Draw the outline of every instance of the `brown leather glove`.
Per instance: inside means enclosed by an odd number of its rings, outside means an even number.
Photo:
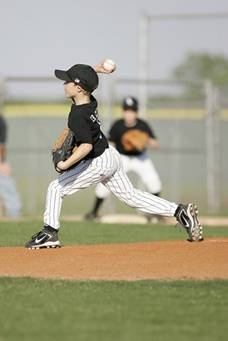
[[[138,130],[139,129],[131,129],[124,133],[121,139],[122,145],[123,145],[125,150],[127,151],[131,151],[135,150],[140,151],[144,150],[147,146],[149,139],[149,134],[146,133],[146,132]]]
[[[71,155],[75,149],[76,148],[77,148],[74,134],[69,128],[65,128],[54,143],[52,149],[52,158],[56,172],[62,173],[64,171],[59,170],[57,167],[58,162],[67,160]]]

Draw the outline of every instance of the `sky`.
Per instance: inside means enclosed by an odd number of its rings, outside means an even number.
[[[139,20],[143,13],[150,14],[228,12],[228,0],[115,0],[111,1],[103,0],[90,1],[76,0],[0,0],[1,15],[0,26],[1,55],[0,60],[0,75],[4,77],[9,76],[52,76],[55,68],[65,69],[77,63],[83,63],[93,65],[105,58],[112,58],[117,64],[116,76],[134,78],[139,75]],[[219,53],[228,57],[228,46],[227,42],[228,22],[228,17],[224,19],[218,19],[178,21],[171,20],[151,22],[150,27],[150,42],[149,46],[150,56],[150,62],[148,66],[148,74],[150,78],[168,78],[174,67],[182,61],[187,52],[191,51],[198,52]]]

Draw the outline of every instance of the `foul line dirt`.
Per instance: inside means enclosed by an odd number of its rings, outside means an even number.
[[[67,246],[57,249],[28,250],[22,247],[0,247],[0,276],[25,277],[82,280],[127,280],[131,281],[145,279],[228,279],[228,238],[214,238],[208,239],[200,243],[192,243],[185,241],[167,241],[143,243],[94,245],[83,245]]]

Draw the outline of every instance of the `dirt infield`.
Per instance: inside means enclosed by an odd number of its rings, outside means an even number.
[[[192,243],[185,241],[168,241],[144,243],[92,245],[68,246],[56,249],[29,250],[22,247],[0,247],[0,276],[27,277],[65,279],[90,280],[129,280],[152,279],[228,279],[228,238],[212,238],[200,243]]]

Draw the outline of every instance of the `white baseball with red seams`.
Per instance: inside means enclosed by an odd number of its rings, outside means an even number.
[[[116,66],[116,64],[113,60],[109,59],[105,59],[103,63],[103,66],[106,71],[111,71],[115,70]]]

